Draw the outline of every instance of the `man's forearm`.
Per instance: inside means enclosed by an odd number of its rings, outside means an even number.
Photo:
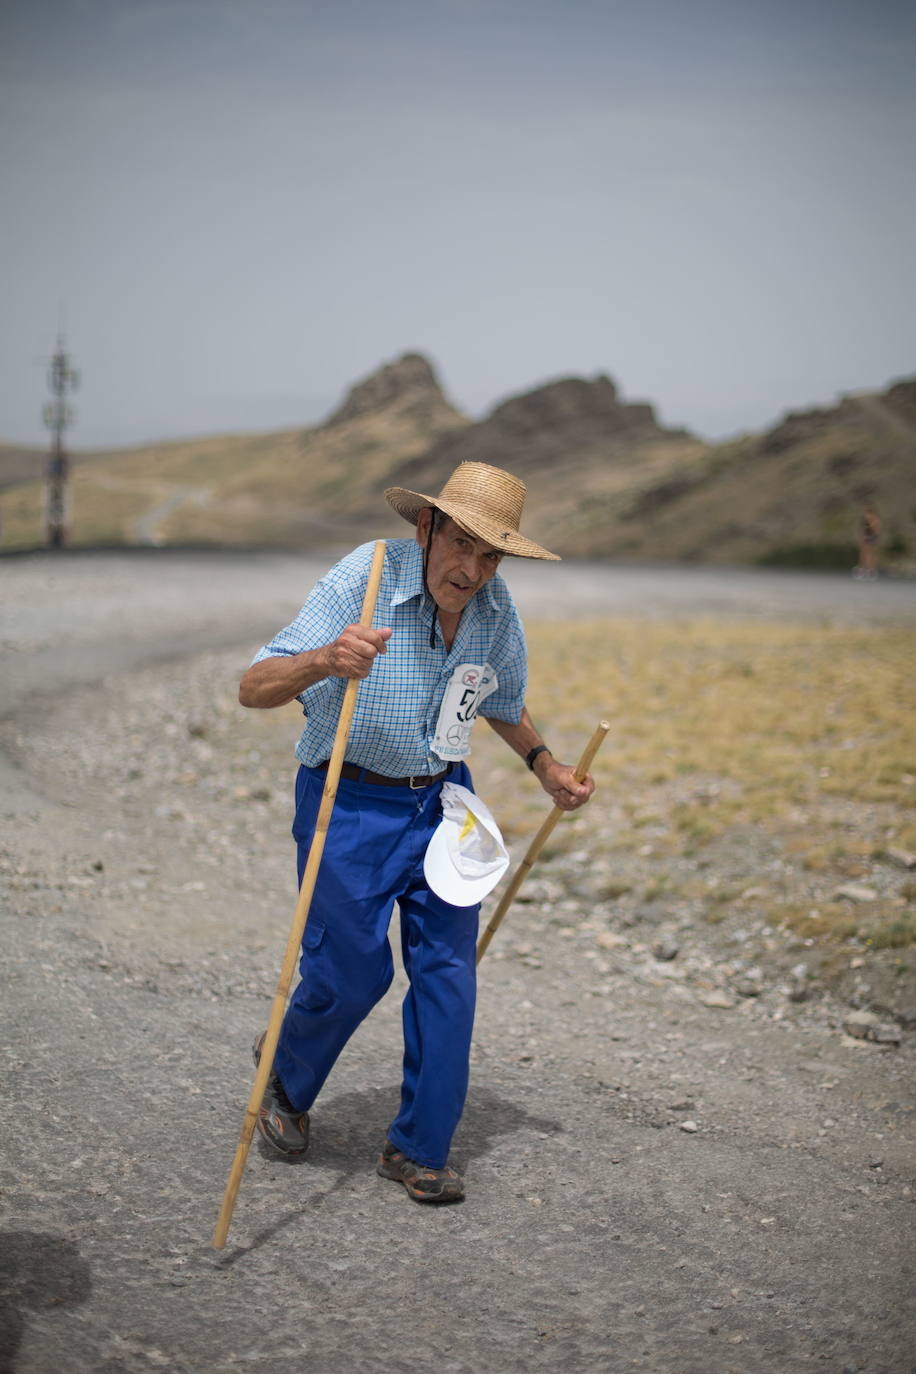
[[[294,655],[269,657],[251,665],[241,678],[239,690],[239,701],[243,706],[253,708],[272,708],[287,704],[309,687],[329,675],[326,647]]]
[[[558,807],[568,811],[575,810],[586,802],[594,790],[594,782],[590,774],[581,783],[576,776],[573,766],[562,763],[554,758],[549,748],[545,746],[536,755],[532,762],[532,770],[544,790],[551,796]],[[528,715],[527,709],[523,709],[520,721],[514,725],[492,718],[487,718],[491,726],[510,746],[521,757],[526,760],[532,750],[544,745],[544,741]]]
[[[494,718],[486,717],[489,725],[521,758],[526,760],[531,750],[545,743],[540,733],[534,725],[526,708],[523,708],[520,720],[516,725]],[[535,772],[539,760],[546,756],[540,753],[535,761]]]
[[[240,681],[239,700],[245,707],[268,708],[286,704],[315,683],[327,677],[355,678],[362,679],[367,676],[377,655],[385,652],[392,631],[390,627],[375,628],[354,624],[346,627],[333,643],[295,655],[271,656],[251,665]]]

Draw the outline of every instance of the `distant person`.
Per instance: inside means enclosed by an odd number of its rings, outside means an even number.
[[[859,532],[859,560],[853,574],[858,578],[871,580],[877,577],[876,548],[881,528],[881,521],[872,505],[866,504],[861,518]]]
[[[588,801],[595,783],[553,757],[526,710],[527,653],[521,622],[498,568],[504,555],[541,559],[557,557],[518,532],[525,488],[515,476],[485,464],[464,461],[437,496],[392,487],[386,501],[415,528],[409,538],[388,541],[374,627],[357,624],[374,548],[367,543],[337,564],[315,586],[296,619],[261,650],[241,680],[239,698],[246,707],[278,707],[298,698],[308,720],[299,742],[294,825],[300,884],[311,846],[347,678],[365,679],[359,691],[338,791],[303,939],[300,980],[287,1009],[258,1123],[261,1136],[282,1155],[301,1156],[308,1146],[309,1110],[345,1044],[391,983],[394,970],[387,932],[394,904],[399,906],[403,959],[410,986],[403,1004],[404,1055],[401,1100],[378,1160],[377,1173],[401,1183],[416,1202],[449,1203],[463,1197],[463,1180],[448,1163],[450,1143],[465,1101],[475,1000],[476,942],[482,887],[479,878],[442,891],[423,859],[456,793],[479,815],[466,759],[473,720],[479,713],[526,764],[558,807],[571,812]],[[467,815],[460,834],[474,833],[474,816]],[[257,1062],[264,1036],[253,1047]]]

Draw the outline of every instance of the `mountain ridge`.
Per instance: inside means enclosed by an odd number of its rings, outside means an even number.
[[[848,567],[862,504],[872,500],[885,515],[881,554],[884,567],[912,572],[916,539],[916,510],[911,487],[916,464],[916,378],[895,379],[884,391],[847,393],[832,406],[787,412],[769,429],[716,444],[659,422],[652,403],[624,399],[608,375],[560,377],[502,399],[480,420],[472,420],[450,401],[429,358],[412,350],[351,385],[339,405],[319,425],[73,454],[73,543],[233,544],[318,549],[403,531],[381,496],[390,484],[435,494],[459,460],[485,461],[514,471],[527,485],[525,532],[565,556]],[[30,461],[27,445],[0,445],[0,549],[40,544],[41,481],[23,479]]]

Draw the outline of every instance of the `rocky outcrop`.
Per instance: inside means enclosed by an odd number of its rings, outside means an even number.
[[[580,378],[559,379],[534,390],[509,399],[496,407],[484,423],[505,440],[515,437],[528,442],[533,438],[555,435],[574,435],[581,439],[619,437],[637,439],[656,436],[663,432],[657,424],[653,407],[645,403],[624,403],[619,400],[616,386],[607,375],[600,375],[591,381]]]
[[[418,419],[430,420],[451,415],[457,421],[465,419],[446,398],[430,362],[420,353],[407,353],[394,362],[385,365],[351,388],[342,404],[326,419],[323,429],[331,428],[383,412],[394,411],[400,414],[408,414]]]
[[[482,461],[515,472],[527,483],[541,471],[553,474],[571,464],[631,462],[642,446],[665,440],[690,438],[684,430],[666,430],[658,424],[651,404],[621,402],[614,382],[604,374],[592,379],[562,378],[508,399],[496,406],[484,420],[444,436],[425,454],[404,465],[396,477],[401,484],[441,482],[460,460]]]

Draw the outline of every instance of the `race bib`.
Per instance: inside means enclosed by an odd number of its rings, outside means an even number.
[[[481,703],[498,688],[498,680],[495,670],[489,665],[463,664],[456,668],[445,690],[431,747],[438,756],[447,760],[463,759],[470,751],[470,734]]]

